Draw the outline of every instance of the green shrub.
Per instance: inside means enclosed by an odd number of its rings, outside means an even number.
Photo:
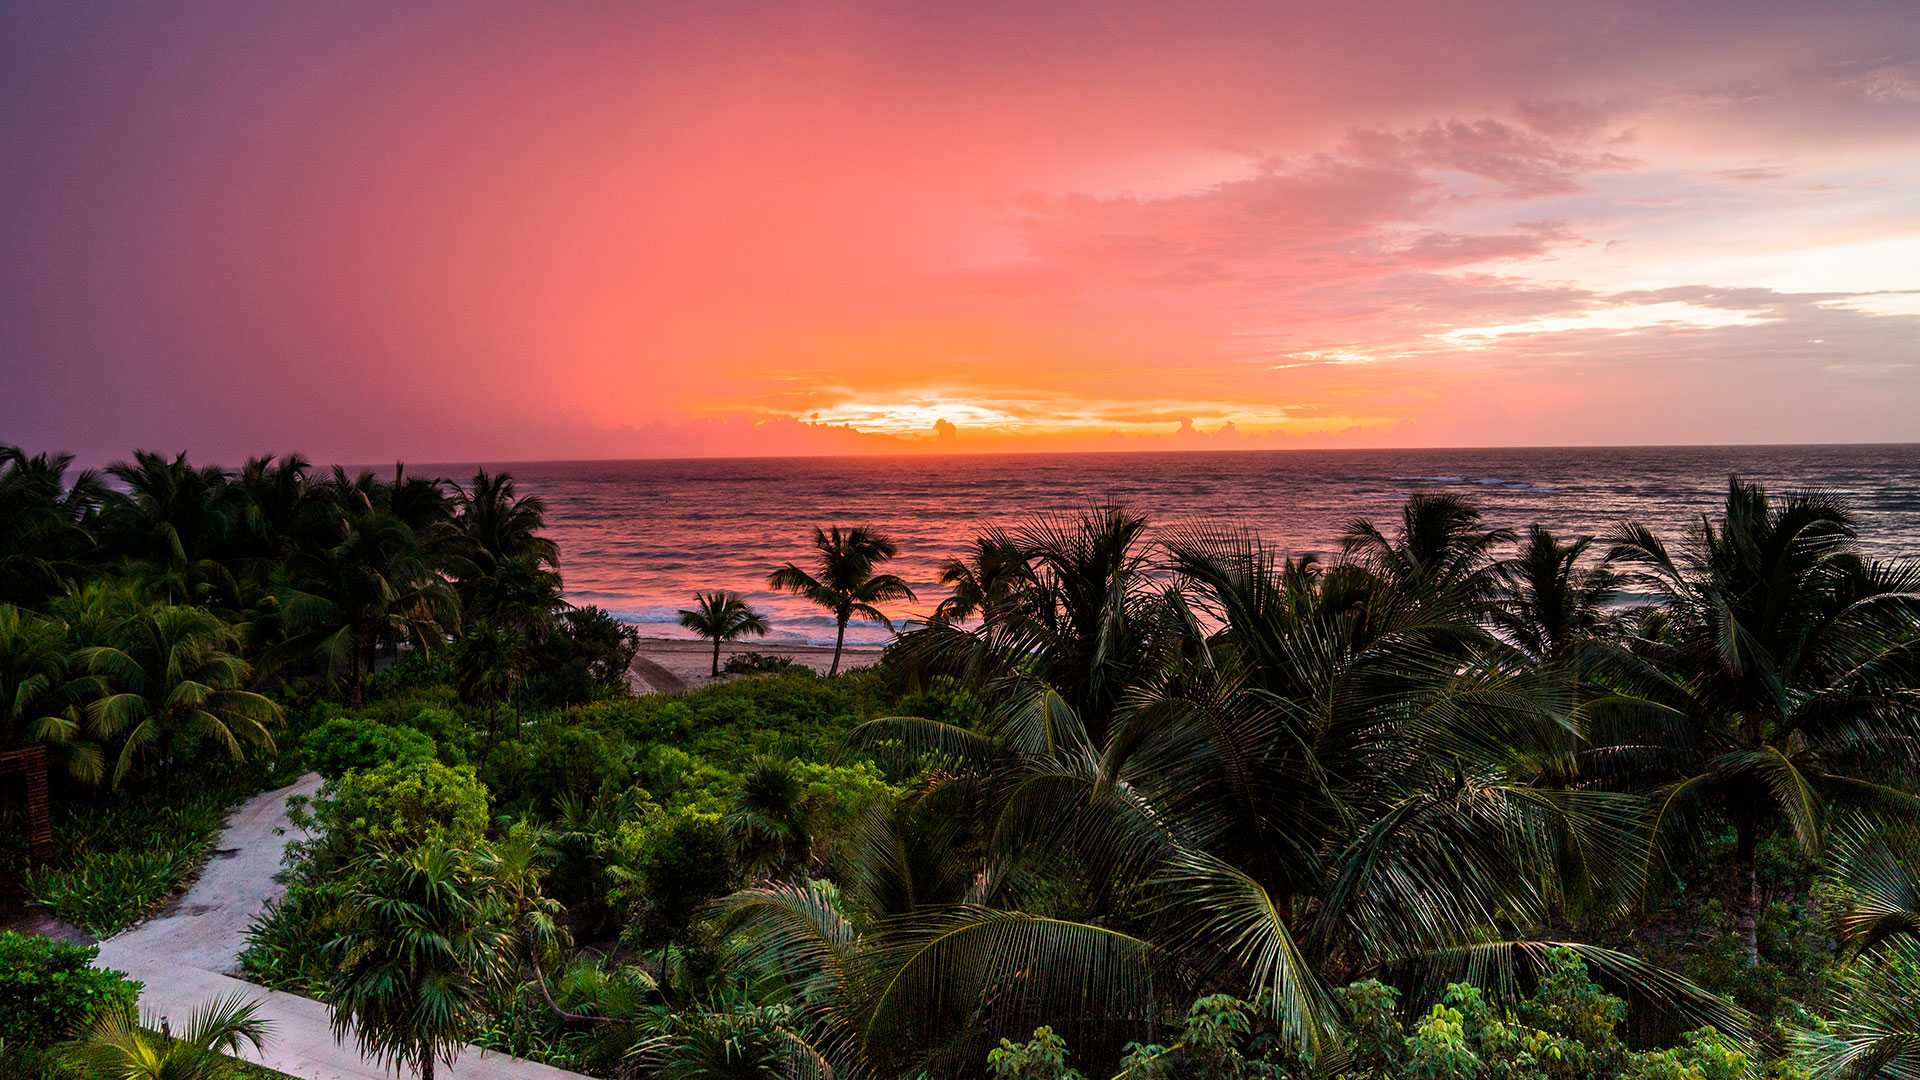
[[[320,949],[331,936],[323,921],[340,902],[343,883],[336,876],[321,874],[299,874],[281,898],[269,902],[246,930],[247,944],[239,956],[240,965],[252,981],[268,987],[318,998],[329,983],[329,969]]]
[[[635,746],[617,730],[564,717],[549,717],[520,738],[501,742],[488,757],[483,778],[500,806],[550,815],[567,799],[590,800],[605,792],[618,792],[633,783]]]
[[[45,1048],[77,1034],[104,1008],[132,1008],[137,998],[139,985],[120,972],[90,967],[98,948],[72,944],[38,936],[0,930],[0,1044],[10,1048]]]
[[[309,767],[332,780],[352,770],[370,768],[389,763],[412,763],[436,759],[434,742],[419,730],[349,717],[336,717],[310,732],[302,743]]]
[[[654,944],[683,939],[700,906],[734,889],[738,880],[731,838],[719,815],[683,808],[669,811],[653,810],[622,823],[608,840],[606,852],[611,902],[635,915],[634,934],[642,943]]]
[[[812,669],[790,658],[753,651],[748,651],[730,655],[722,665],[723,674],[759,674],[802,673],[813,675]]]
[[[488,793],[469,766],[446,766],[434,760],[391,764],[351,772],[328,782],[312,809],[311,820],[321,835],[315,852],[326,866],[338,865],[374,850],[409,848],[432,838],[454,845],[472,844],[483,837],[489,818]]]

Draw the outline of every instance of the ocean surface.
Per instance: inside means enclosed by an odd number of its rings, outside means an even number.
[[[697,590],[735,589],[770,618],[773,640],[831,644],[834,626],[824,611],[766,588],[766,575],[789,559],[808,567],[810,531],[815,524],[872,525],[896,539],[902,552],[891,568],[914,586],[920,602],[899,605],[897,616],[925,615],[942,597],[937,568],[986,523],[1010,524],[1034,514],[1067,513],[1101,500],[1133,505],[1163,524],[1205,517],[1251,527],[1292,553],[1333,552],[1349,520],[1370,516],[1389,529],[1403,500],[1416,492],[1451,492],[1473,499],[1492,524],[1521,529],[1537,521],[1565,534],[1604,533],[1630,518],[1649,523],[1671,542],[1721,502],[1730,473],[1777,489],[1819,488],[1845,496],[1859,514],[1866,548],[1876,556],[1920,556],[1920,445],[1879,446],[1336,451],[557,462],[506,464],[524,491],[544,498],[571,602],[598,605],[655,636],[683,636],[675,616]],[[875,644],[890,636],[882,627],[854,624],[848,640]],[[462,466],[421,467],[458,477]]]

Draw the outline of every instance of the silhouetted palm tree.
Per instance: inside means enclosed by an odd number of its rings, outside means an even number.
[[[1834,497],[1813,493],[1771,499],[1763,487],[1732,480],[1720,520],[1700,522],[1677,555],[1643,525],[1620,531],[1612,555],[1657,602],[1656,617],[1602,662],[1597,674],[1621,692],[1606,704],[1589,773],[1654,785],[1653,839],[1669,849],[1698,842],[1703,814],[1723,814],[1736,831],[1734,911],[1748,964],[1758,963],[1758,844],[1766,830],[1781,822],[1808,855],[1821,851],[1829,810],[1843,805],[1890,806],[1912,813],[1920,808],[1911,792],[1920,774],[1920,672],[1915,669],[1913,628],[1920,617],[1920,564],[1873,564],[1859,554],[1853,516]]]
[[[680,625],[713,643],[711,675],[717,677],[719,673],[719,659],[721,644],[747,636],[764,636],[770,631],[766,620],[734,592],[716,591],[711,593],[696,593],[696,609],[682,609],[678,612]]]
[[[848,623],[854,616],[892,629],[892,620],[876,605],[899,600],[915,600],[915,595],[905,581],[894,575],[876,572],[879,565],[895,557],[898,548],[892,540],[863,526],[844,530],[836,525],[829,531],[816,527],[813,540],[819,555],[816,572],[810,573],[790,562],[769,576],[771,587],[801,596],[833,613],[836,625],[836,642],[829,674],[837,674]]]
[[[951,595],[939,604],[934,613],[935,620],[949,622],[962,621],[1004,602],[1016,591],[1032,583],[1032,569],[1017,542],[1002,530],[991,530],[977,537],[968,556],[950,559],[941,569],[939,582],[951,590]]]
[[[1609,602],[1619,593],[1619,576],[1607,565],[1582,566],[1582,561],[1595,539],[1583,535],[1563,544],[1545,527],[1533,525],[1515,558],[1499,564],[1500,586],[1499,604],[1492,610],[1492,623],[1508,640],[1537,662],[1563,652],[1567,647],[1594,635],[1603,626]]]
[[[19,448],[0,443],[0,601],[36,603],[59,591],[61,576],[75,568],[72,561],[90,551],[96,542],[92,532],[97,511],[107,492],[93,471],[83,471],[68,479],[72,454],[26,454]]]

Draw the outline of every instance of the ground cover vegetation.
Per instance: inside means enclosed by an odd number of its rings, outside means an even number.
[[[639,641],[603,613],[567,607],[539,502],[487,472],[464,483],[319,471],[292,457],[227,472],[144,454],[96,479],[53,457],[7,451],[0,466],[1,674],[8,744],[46,744],[58,770],[59,855],[27,888],[73,921],[104,929],[138,918],[180,886],[235,797],[311,767],[327,780],[298,814],[286,896],[256,922],[244,963],[254,980],[328,1001],[343,1041],[424,1075],[466,1041],[604,1076],[1671,1077],[1919,1075],[1920,567],[1866,558],[1847,507],[1820,493],[1773,493],[1739,481],[1683,535],[1630,526],[1598,538],[1505,530],[1456,498],[1416,495],[1393,522],[1354,521],[1337,556],[1295,559],[1237,528],[1105,506],[988,529],[943,572],[950,591],[874,665],[827,677],[743,659],[732,679],[682,695],[631,697],[624,675]],[[853,620],[909,600],[878,531],[824,527],[817,566],[778,567],[773,581]],[[688,611],[706,637],[754,633],[736,598],[714,592]]]

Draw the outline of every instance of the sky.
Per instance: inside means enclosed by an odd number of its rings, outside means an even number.
[[[1042,450],[1920,441],[1920,2],[1180,4],[493,3],[11,3],[0,6],[0,441],[105,461],[138,446],[223,461],[279,450],[357,462]]]

